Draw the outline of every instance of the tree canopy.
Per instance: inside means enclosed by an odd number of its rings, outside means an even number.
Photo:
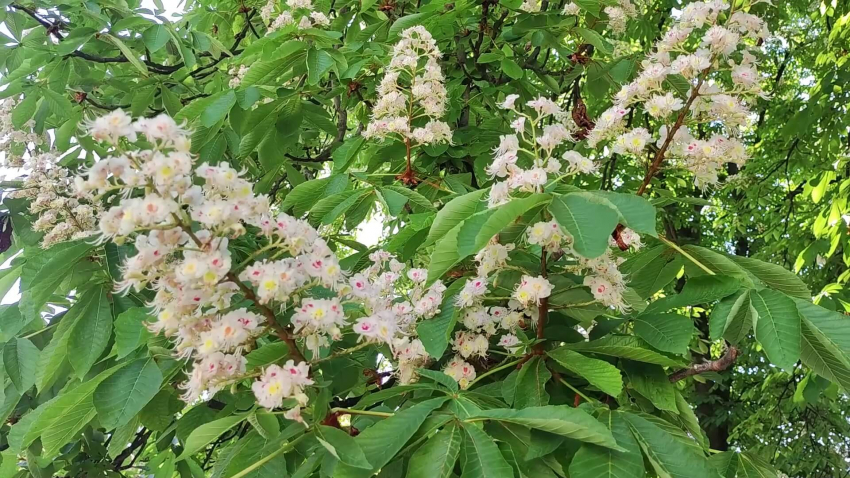
[[[3,160],[0,292],[0,477],[403,477],[850,477],[847,391],[850,387],[848,196],[850,6],[842,2],[739,0],[462,0],[251,0],[53,2],[0,1],[0,152]]]

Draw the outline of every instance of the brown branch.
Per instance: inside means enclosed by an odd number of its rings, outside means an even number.
[[[691,365],[689,367],[669,375],[668,379],[672,384],[691,376],[707,372],[719,372],[725,370],[731,366],[737,358],[739,354],[739,350],[735,347],[731,345],[719,359]]]
[[[645,192],[649,184],[661,165],[665,157],[666,152],[672,142],[675,135],[684,122],[686,117],[690,110],[691,106],[699,94],[699,90],[704,82],[710,68],[706,68],[702,73],[696,85],[693,89],[690,96],[678,116],[674,124],[668,131],[664,142],[661,147],[657,152],[636,194],[640,196]]]
[[[298,348],[294,338],[288,330],[277,322],[274,312],[268,307],[260,303],[253,290],[242,282],[233,272],[229,272],[226,277],[229,280],[234,283],[239,287],[246,299],[250,300],[255,303],[256,307],[262,312],[268,322],[275,330],[278,337],[288,345],[289,349],[289,355],[301,362],[306,362],[306,360]]]

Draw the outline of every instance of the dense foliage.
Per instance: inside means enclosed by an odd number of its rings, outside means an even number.
[[[185,1],[175,17],[159,2],[2,2],[0,145],[10,181],[3,181],[0,288],[6,299],[1,308],[0,477],[189,476],[631,477],[844,476],[850,472],[847,416],[850,363],[847,230],[847,57],[850,16],[845,5],[809,2],[624,0],[339,1],[335,0],[239,1]]]

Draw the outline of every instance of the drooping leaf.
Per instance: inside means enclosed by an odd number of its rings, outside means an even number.
[[[801,319],[793,300],[780,292],[764,289],[765,290],[749,292],[752,304],[757,313],[755,323],[755,332],[756,338],[762,345],[769,359],[778,366],[790,370],[800,357],[801,345]]]
[[[611,203],[604,198],[586,193],[569,193],[554,198],[549,208],[555,219],[573,238],[575,251],[584,257],[589,258],[598,257],[608,249],[608,242],[610,235],[617,225],[619,220],[619,215]]]
[[[82,308],[70,334],[68,344],[69,360],[77,375],[81,377],[85,376],[100,356],[108,344],[112,331],[112,312],[107,296],[107,289],[103,286],[96,286],[83,293],[76,307]]]
[[[580,441],[615,449],[620,449],[609,430],[595,419],[582,410],[566,406],[554,406],[531,407],[520,410],[512,409],[499,409],[485,410],[472,417],[473,420],[484,419],[516,424],[540,430]]]
[[[360,468],[371,469],[371,466],[357,442],[347,433],[337,428],[326,426],[321,426],[317,427],[317,438],[330,453],[342,463],[353,467]]]
[[[148,338],[152,335],[145,325],[145,321],[149,318],[148,312],[143,308],[139,307],[133,307],[119,314],[115,321],[115,344],[119,359],[125,357],[134,351],[147,341]]]
[[[610,335],[600,339],[584,342],[566,344],[562,346],[568,349],[588,353],[625,358],[642,362],[674,367],[683,365],[684,363],[654,350],[643,340],[635,336],[619,335]]]
[[[94,392],[94,404],[101,422],[107,429],[112,429],[127,423],[158,393],[163,377],[158,365],[151,359],[142,358],[132,362],[102,382]]]
[[[517,408],[540,407],[548,404],[550,397],[545,388],[546,384],[552,375],[546,366],[545,361],[540,356],[536,356],[524,363],[520,370],[516,382],[516,391],[513,405]]]
[[[571,478],[643,478],[645,474],[644,463],[640,448],[627,424],[619,414],[603,411],[598,418],[611,432],[622,451],[615,450],[588,443],[583,443],[571,461],[569,470]]]
[[[674,386],[668,379],[667,375],[660,366],[651,364],[644,364],[627,361],[623,363],[624,369],[629,379],[630,386],[641,395],[650,401],[656,408],[674,413],[678,413],[678,409],[676,403],[676,390]]]
[[[617,396],[621,393],[623,385],[622,377],[620,371],[613,365],[602,360],[593,359],[563,347],[561,347],[546,353],[552,358],[569,371],[585,379],[591,384],[603,392],[611,396]]]
[[[454,423],[450,423],[438,433],[431,437],[411,456],[407,474],[407,478],[449,478],[452,474],[460,452],[463,429]]]
[[[627,422],[648,460],[658,475],[673,478],[691,478],[697,476],[709,478],[718,478],[717,472],[709,463],[705,456],[698,454],[690,447],[681,442],[654,423],[636,414],[625,412],[617,413]]]
[[[694,328],[691,319],[680,314],[664,313],[644,313],[634,318],[634,330],[636,334],[658,350],[683,356],[687,351],[688,345],[693,334]]]
[[[25,338],[14,338],[5,344],[3,348],[3,364],[5,368],[5,372],[20,394],[22,394],[29,390],[35,382],[36,373],[36,367],[38,363],[40,351],[31,341]]]
[[[461,461],[461,465],[463,472],[463,477],[476,478],[510,478],[514,476],[512,470],[492,438],[474,425],[463,425],[464,438]]]
[[[411,407],[395,413],[393,416],[380,421],[362,431],[355,439],[362,450],[367,460],[371,465],[371,469],[356,468],[342,463],[338,464],[335,471],[335,476],[348,477],[370,476],[374,472],[386,465],[406,443],[433,410],[440,406],[446,401],[448,397],[441,397],[426,400]]]
[[[25,318],[33,319],[39,316],[39,312],[59,285],[70,271],[72,266],[89,252],[95,246],[85,241],[75,241],[57,244],[46,251],[28,259],[23,267],[21,277],[21,286],[22,294],[19,306],[21,313]]]
[[[723,336],[732,343],[736,344],[745,337],[751,328],[755,317],[755,313],[750,301],[749,291],[743,291],[735,295],[727,297],[716,304],[711,313],[709,321],[710,331],[710,339],[716,340]]]

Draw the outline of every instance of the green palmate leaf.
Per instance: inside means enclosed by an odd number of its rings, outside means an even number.
[[[357,443],[363,451],[367,461],[372,465],[371,469],[354,468],[343,463],[338,464],[334,476],[349,477],[370,476],[390,462],[425,420],[431,412],[446,402],[447,396],[426,400],[411,407],[395,413],[392,417],[382,420],[362,431],[355,439]]]
[[[462,258],[458,251],[459,248],[458,235],[464,223],[459,223],[439,239],[431,255],[428,270],[427,284],[430,284],[439,279],[454,266],[460,262]]]
[[[460,452],[463,429],[454,423],[450,423],[438,433],[431,437],[411,456],[407,474],[407,478],[449,478],[452,474]]]
[[[337,428],[325,426],[319,426],[316,430],[317,438],[324,447],[338,460],[346,465],[358,468],[371,469],[371,466],[357,442],[347,433]]]
[[[22,430],[24,434],[19,445],[21,449],[30,445],[35,439],[40,438],[44,449],[43,456],[51,457],[57,453],[61,447],[73,439],[81,430],[96,414],[92,398],[94,391],[98,385],[122,368],[125,364],[121,364],[101,372],[95,377],[69,390],[65,390],[58,396],[44,404],[32,412],[33,418]]]
[[[668,379],[667,375],[662,367],[656,365],[625,361],[623,365],[626,373],[629,378],[630,386],[641,395],[649,400],[657,409],[678,413],[678,409],[676,403],[676,391],[675,387]]]
[[[94,404],[96,408],[101,422],[108,430],[125,424],[131,419],[158,393],[163,377],[158,365],[151,359],[139,359],[129,364],[111,376],[98,386],[94,393]]]
[[[146,29],[142,34],[142,38],[145,44],[146,48],[152,52],[156,52],[167,44],[170,38],[170,35],[166,27],[162,25],[154,25]]]
[[[571,461],[569,470],[571,478],[643,478],[645,474],[644,463],[640,447],[632,434],[628,424],[621,415],[604,410],[597,419],[608,428],[623,451],[615,450],[588,443],[582,444]]]
[[[335,194],[344,190],[348,184],[348,179],[347,175],[341,174],[332,176],[325,178],[312,180],[300,184],[294,188],[289,192],[281,205],[282,210],[292,209],[296,216],[301,216],[322,198]]]
[[[802,362],[818,374],[841,386],[845,391],[850,389],[850,335],[847,326],[848,320],[846,316],[828,310],[801,299],[793,299],[802,318],[801,330],[802,334],[801,357]]]
[[[603,198],[610,202],[618,213],[620,222],[631,229],[641,234],[647,234],[652,236],[656,236],[656,209],[648,200],[642,197],[631,194],[620,193],[609,191],[593,191],[594,194]]]
[[[689,306],[709,303],[733,294],[741,288],[741,284],[736,278],[720,275],[704,275],[690,278],[686,283],[681,293],[662,298],[650,304],[644,312],[645,314]]]
[[[333,152],[332,156],[334,164],[334,173],[341,173],[345,172],[353,159],[355,158],[365,142],[365,138],[362,136],[356,136],[348,139]]]
[[[612,48],[609,42],[596,31],[584,28],[575,28],[576,32],[586,41],[598,49],[603,53],[607,54],[611,54]]]
[[[426,351],[433,357],[441,357],[448,346],[452,332],[457,321],[458,308],[456,305],[456,294],[463,286],[465,281],[461,280],[457,280],[448,287],[444,294],[444,298],[440,308],[440,312],[434,317],[430,319],[419,321],[416,328],[420,339]]]
[[[611,396],[617,396],[621,393],[623,385],[622,377],[619,370],[613,365],[602,360],[593,359],[563,347],[547,352],[547,354],[562,366],[571,372],[586,380],[601,391]]]
[[[458,254],[461,259],[476,253],[485,246],[495,236],[521,216],[534,208],[548,203],[552,198],[547,194],[536,194],[523,198],[516,198],[507,203],[473,215],[465,219],[461,225],[457,235],[458,247]]]
[[[682,366],[684,362],[667,356],[654,350],[643,340],[637,337],[622,335],[610,335],[599,339],[585,342],[566,344],[562,347],[572,350],[588,353],[625,358],[641,362],[673,367]]]
[[[134,351],[147,341],[152,335],[145,325],[145,321],[149,318],[148,312],[144,308],[138,307],[133,307],[123,312],[116,318],[114,326],[115,330],[115,345],[119,359],[125,357]]]
[[[537,407],[548,405],[550,396],[546,391],[545,386],[548,381],[552,376],[545,364],[545,360],[539,356],[535,356],[524,364],[520,370],[516,382],[516,390],[513,403],[514,407],[519,408]]]
[[[759,291],[751,291],[750,296],[752,305],[756,312],[755,327],[755,337],[762,345],[769,359],[778,366],[790,370],[800,357],[801,345],[801,318],[793,300],[780,292],[766,289]]]
[[[708,440],[700,425],[699,420],[688,402],[683,395],[676,389],[675,394],[678,417],[685,430],[699,443],[704,450],[708,450],[709,446]]]
[[[619,219],[619,214],[612,204],[604,198],[587,193],[571,193],[554,198],[549,208],[556,221],[573,237],[575,251],[581,255],[588,258],[598,257],[608,249],[608,241],[611,233],[617,226]]]
[[[68,358],[68,344],[71,332],[82,309],[75,304],[63,315],[52,318],[51,321],[59,321],[48,345],[42,349],[36,373],[36,386],[39,391],[47,389],[57,380],[59,376],[65,373],[70,365]]]
[[[686,245],[681,248],[691,256],[691,258],[684,257],[686,270],[689,276],[696,276],[703,275],[705,271],[693,264],[692,260],[695,260],[715,273],[735,278],[741,281],[741,285],[745,287],[753,287],[754,283],[747,272],[733,261],[724,255],[698,246],[690,245]]]
[[[334,60],[326,51],[312,48],[307,51],[306,60],[306,64],[308,75],[308,84],[315,85],[319,82],[323,75],[329,71],[334,64]]]
[[[140,61],[138,56],[120,39],[110,34],[102,33],[100,37],[114,44],[135,68],[138,69],[142,76],[147,77],[148,73],[147,67]]]
[[[86,28],[75,28],[70,34],[66,36],[62,42],[56,45],[56,50],[59,55],[67,55],[72,53],[80,47],[88,42],[98,32],[93,28],[84,27]]]
[[[421,377],[425,377],[434,381],[448,388],[454,392],[458,392],[458,384],[455,380],[444,373],[443,372],[425,369],[419,369],[418,372]]]
[[[289,350],[287,344],[283,341],[266,344],[254,350],[246,355],[246,367],[248,370],[268,365],[278,361],[287,355]]]
[[[507,409],[497,409],[481,411],[470,419],[476,421],[482,419],[510,423],[536,429],[580,441],[615,449],[620,449],[609,430],[595,419],[582,410],[563,405],[559,406],[547,406],[526,408],[521,410]]]
[[[219,96],[209,103],[200,115],[201,124],[207,128],[211,127],[223,119],[235,104],[236,102],[236,93],[232,90],[228,90],[225,94]]]
[[[23,128],[24,123],[31,119],[35,113],[39,97],[38,95],[29,94],[16,106],[12,112],[11,118],[13,126],[20,129]]]
[[[10,305],[0,305],[0,341],[4,342],[15,336],[29,322],[24,320],[18,308],[18,304],[12,304]]]
[[[501,71],[511,78],[515,80],[521,79],[524,75],[524,71],[516,62],[509,58],[502,58],[500,63]]]
[[[691,478],[696,477],[717,478],[718,474],[708,461],[705,456],[695,452],[693,448],[683,443],[665,430],[654,423],[639,415],[627,412],[616,412],[627,422],[652,467],[659,476],[674,478]]]
[[[5,372],[20,394],[22,394],[31,388],[35,381],[36,373],[36,369],[39,359],[39,350],[32,342],[24,338],[15,338],[6,343],[3,349],[3,364],[5,368]]]
[[[462,477],[479,478],[508,478],[513,477],[513,472],[510,466],[491,437],[490,437],[480,429],[473,425],[463,425],[464,437],[461,461],[463,473]]]
[[[691,319],[682,315],[669,313],[645,313],[634,318],[634,329],[636,334],[658,350],[675,354],[684,355],[687,351],[694,329]]]
[[[465,219],[477,212],[483,211],[487,208],[487,204],[483,199],[489,191],[486,189],[480,189],[455,198],[450,201],[439,210],[431,226],[425,246],[435,243],[437,240],[442,238]]]
[[[430,384],[422,384],[418,383],[416,384],[396,386],[368,394],[359,401],[354,408],[357,409],[365,409],[370,406],[384,401],[388,399],[409,393],[418,390],[434,390],[434,386]]]
[[[756,313],[751,304],[749,291],[743,291],[737,294],[727,297],[716,304],[711,313],[709,321],[710,331],[710,337],[713,341],[723,337],[735,345],[744,338],[751,328]]]
[[[248,420],[252,426],[263,438],[270,439],[277,438],[280,434],[280,424],[277,418],[273,413],[262,410],[257,410],[248,416]]]
[[[83,377],[88,372],[107,346],[112,332],[112,312],[107,296],[108,292],[106,286],[96,286],[83,293],[76,307],[80,307],[79,317],[75,322],[74,327],[70,333],[68,345],[69,360],[78,376]]]
[[[89,252],[95,246],[83,241],[61,243],[40,254],[29,258],[23,267],[21,277],[21,298],[19,306],[22,315],[27,319],[32,320],[39,317],[39,312],[59,285],[71,270],[72,266]]]
[[[392,191],[405,197],[408,199],[410,204],[416,206],[421,210],[434,211],[436,210],[433,204],[425,196],[414,190],[398,186],[383,186],[381,191]]]
[[[745,270],[759,281],[763,283],[770,288],[784,293],[789,296],[804,299],[810,299],[812,295],[805,283],[795,274],[781,266],[746,257],[728,255],[730,259]]]
[[[416,13],[418,14],[407,15],[395,20],[389,30],[388,35],[388,39],[394,39],[404,30],[410,27],[423,23],[430,15],[426,13]]]
[[[178,460],[183,460],[197,452],[216,439],[228,430],[247,419],[248,414],[241,414],[239,415],[233,415],[209,422],[202,425],[192,431],[185,441],[183,453],[178,458]]]
[[[630,287],[643,298],[649,297],[672,281],[682,268],[681,257],[672,255],[665,245],[660,245],[653,248],[647,249],[629,257],[620,267],[621,272],[627,275]]]

